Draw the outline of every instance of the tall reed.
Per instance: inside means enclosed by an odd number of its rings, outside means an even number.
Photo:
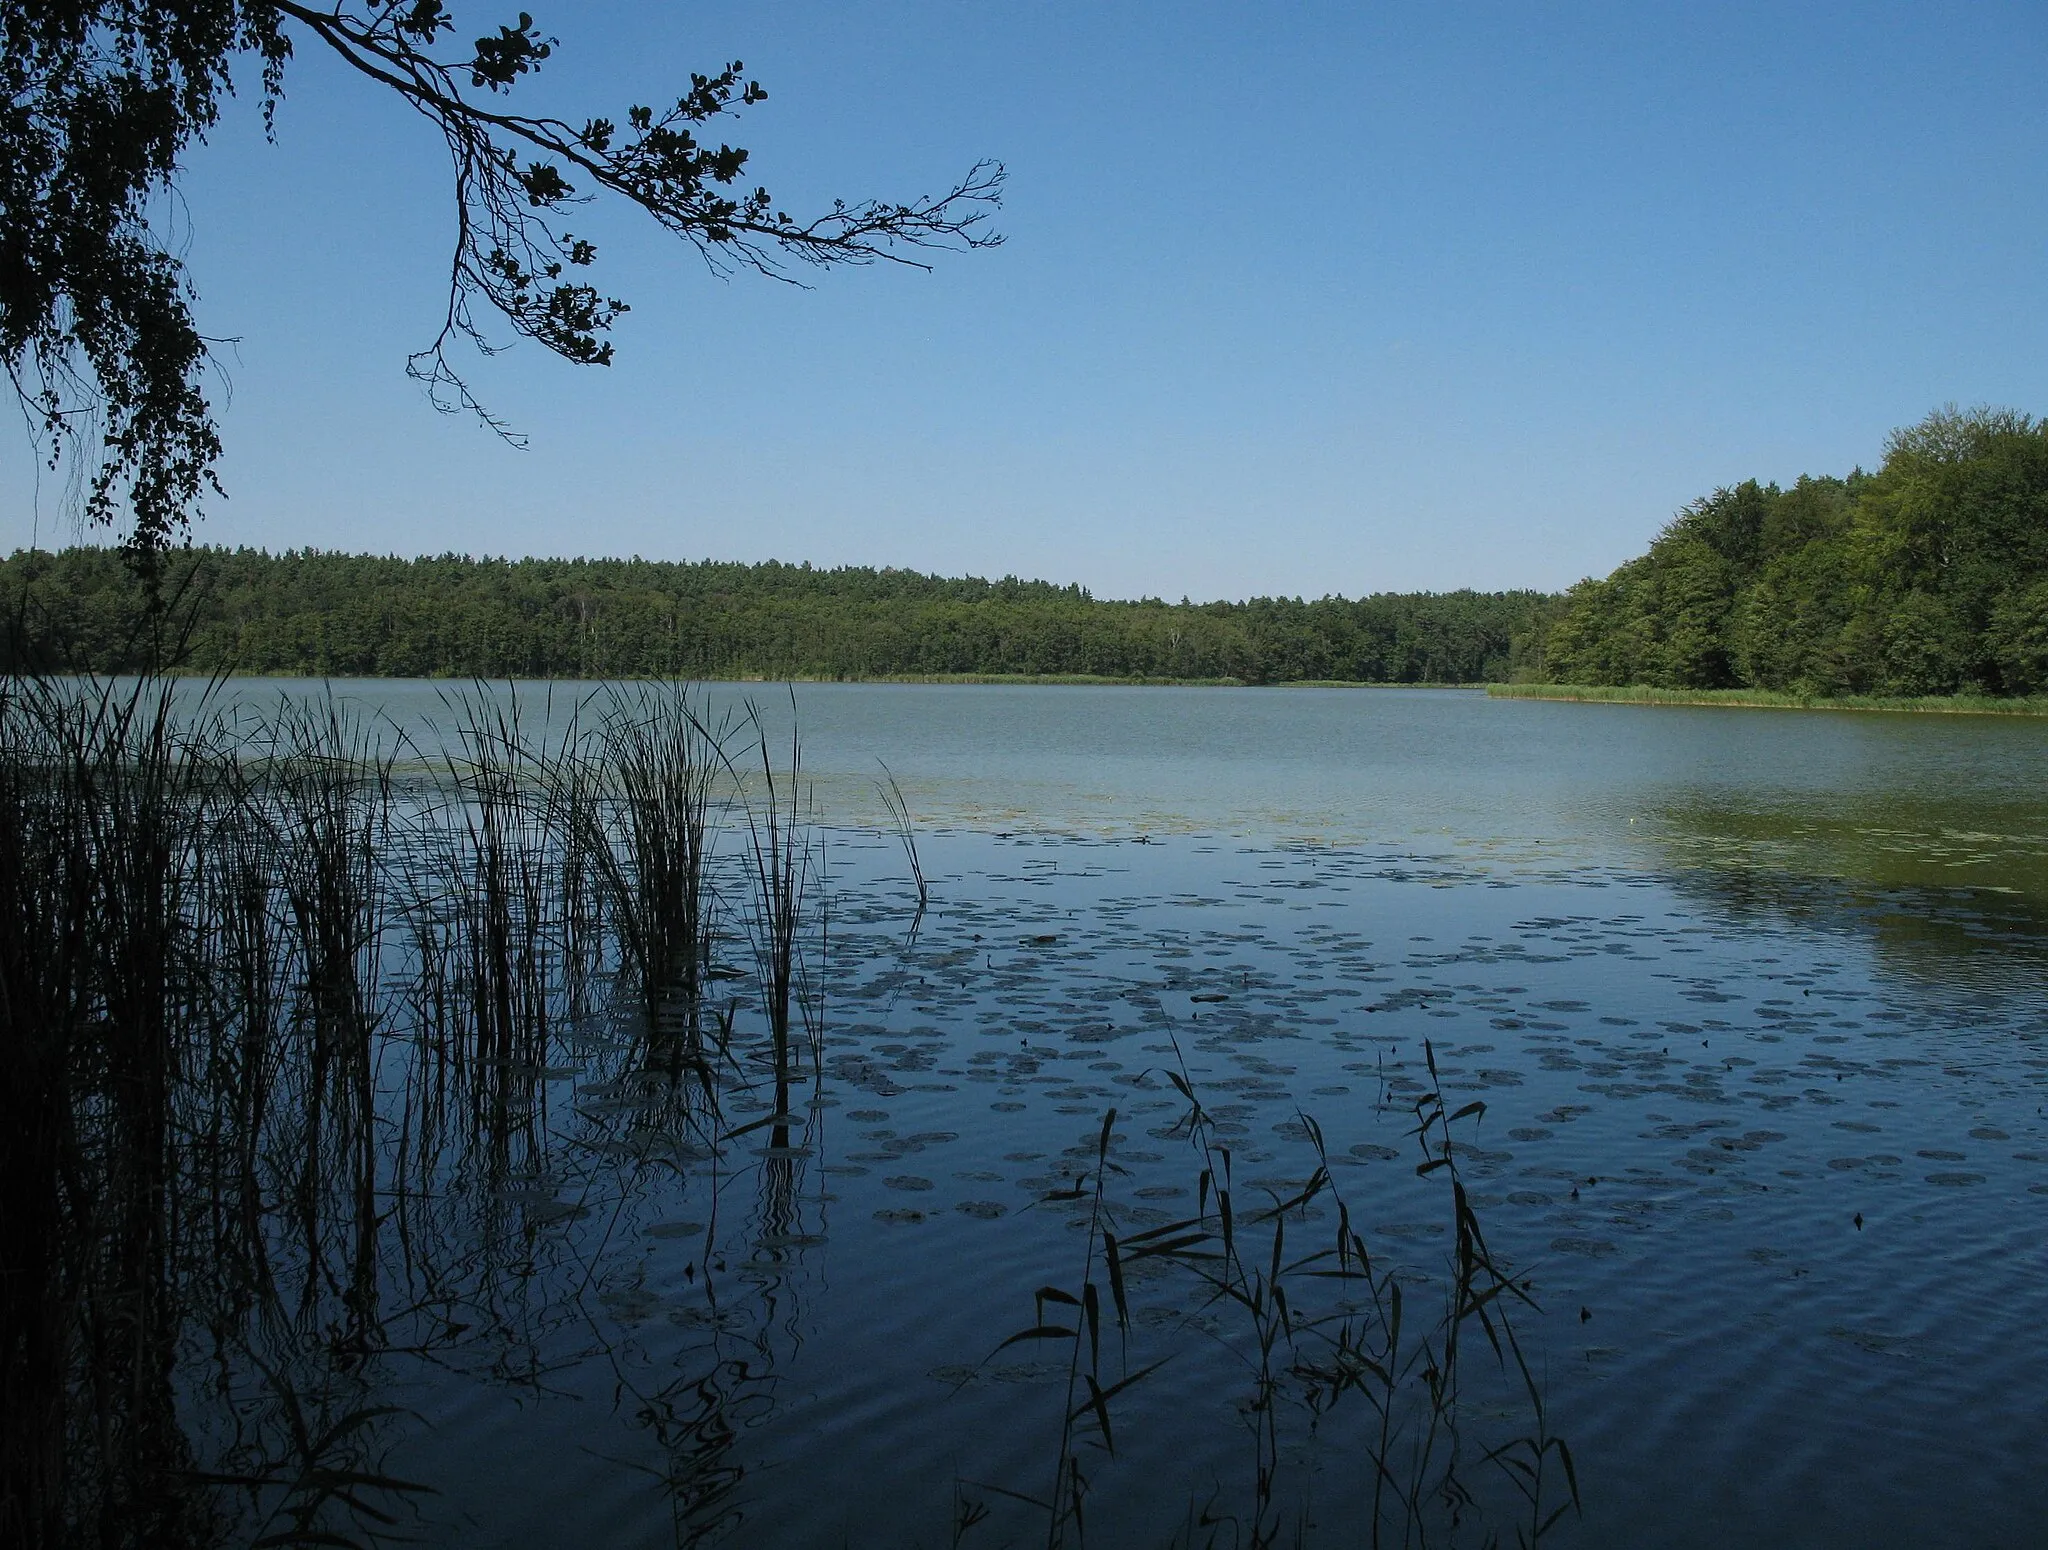
[[[7,1403],[0,1408],[0,1539],[32,1546],[63,1543],[82,1524],[107,1541],[173,1539],[191,1531],[203,1510],[183,1480],[189,1463],[171,1377],[180,1318],[171,1283],[181,1203],[176,1190],[175,1108],[205,997],[195,994],[205,895],[198,882],[205,837],[217,819],[218,762],[208,726],[179,727],[170,686],[155,682],[69,686],[16,678],[0,689],[0,999],[10,1070],[18,1075],[0,1149],[0,1247],[4,1260]]]
[[[809,789],[803,778],[801,739],[792,723],[787,774],[778,775],[767,725],[757,706],[748,706],[747,721],[757,753],[760,784],[758,796],[749,796],[745,778],[730,761],[743,802],[749,843],[744,862],[753,890],[753,938],[762,1007],[773,1041],[773,1059],[779,1082],[789,1071],[791,1018],[806,967],[798,950],[822,880]]]
[[[497,1063],[541,1060],[550,1021],[550,970],[560,942],[554,910],[554,841],[536,755],[523,730],[521,701],[516,693],[495,696],[481,688],[444,698],[455,741],[440,763],[444,786],[429,814],[428,844],[442,872],[440,899],[454,932],[451,955],[460,1008],[475,1057]]]
[[[917,847],[915,823],[896,777],[885,762],[878,761],[883,771],[883,780],[876,783],[876,789],[888,814],[891,829],[903,848],[917,894],[920,915],[928,906],[930,895],[929,885]]]
[[[675,1012],[686,1031],[694,1037],[709,958],[713,919],[709,876],[719,780],[727,765],[731,723],[709,724],[684,685],[651,684],[611,688],[588,755],[572,766],[580,773],[594,762],[599,775],[592,784],[603,800],[574,803],[570,818],[610,905],[620,946],[637,984],[650,1031],[659,1027],[665,1012]]]

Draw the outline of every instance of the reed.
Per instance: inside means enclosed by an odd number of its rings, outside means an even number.
[[[823,845],[797,734],[784,751],[760,711],[713,723],[683,686],[634,685],[580,706],[545,744],[522,719],[520,699],[474,686],[446,697],[450,749],[432,761],[330,697],[229,717],[207,683],[0,680],[0,1033],[11,1076],[0,1140],[0,1543],[25,1546],[367,1543],[425,1489],[384,1467],[388,1433],[404,1418],[376,1398],[380,1360],[481,1343],[498,1381],[541,1387],[561,1331],[589,1324],[581,1298],[615,1272],[542,1223],[624,1208],[641,1170],[704,1168],[715,1201],[740,1138],[761,1138],[747,1284],[792,1319],[776,1276],[828,1196],[805,1194],[824,1112],[792,1113],[803,1044],[822,1084],[829,911]],[[1453,1233],[1440,1310],[1415,1314],[1393,1269],[1370,1258],[1305,1115],[1316,1164],[1300,1186],[1252,1202],[1184,1064],[1158,1074],[1182,1095],[1196,1211],[1164,1226],[1134,1217],[1112,1109],[1073,1183],[1047,1202],[1084,1217],[1079,1265],[1036,1289],[1034,1322],[1009,1340],[1067,1356],[1053,1458],[1032,1491],[1050,1547],[1084,1540],[1092,1491],[1140,1415],[1131,1402],[1173,1351],[1144,1349],[1135,1315],[1140,1268],[1170,1272],[1241,1360],[1250,1464],[1231,1511],[1252,1546],[1284,1537],[1288,1429],[1346,1420],[1372,1482],[1372,1544],[1430,1537],[1484,1470],[1514,1485],[1524,1540],[1544,1539],[1577,1497],[1570,1451],[1554,1436],[1509,1315],[1527,1296],[1491,1252],[1458,1173],[1457,1132],[1484,1111],[1444,1097],[1434,1083],[1414,1111],[1418,1173],[1442,1183]],[[770,1403],[768,1342],[725,1344],[724,1263],[710,1231],[689,1274],[711,1290],[705,1350],[652,1383],[619,1361],[619,1390],[662,1455],[683,1543],[733,1526],[744,1472],[737,1416]],[[1472,1441],[1463,1375],[1480,1354],[1521,1389],[1529,1425]],[[551,1068],[584,1023],[622,1036],[575,1049],[586,1083],[573,1113],[550,1117]],[[751,996],[718,996],[720,935],[752,944]],[[759,1117],[730,1126],[720,1106],[736,1086],[773,1100]],[[895,819],[924,896],[909,812],[891,778]],[[1334,1234],[1309,1227],[1310,1211],[1335,1212]],[[956,1531],[982,1521],[963,1498]]]
[[[876,789],[888,814],[892,831],[903,848],[917,893],[919,914],[929,905],[929,884],[921,864],[916,841],[916,827],[905,798],[893,773],[886,764],[878,760],[883,771],[883,780],[876,783]]]
[[[1180,1124],[1198,1162],[1195,1215],[1134,1231],[1123,1231],[1112,1184],[1127,1172],[1113,1157],[1117,1110],[1107,1111],[1097,1138],[1093,1166],[1044,1201],[1087,1206],[1080,1280],[1069,1287],[1042,1284],[1034,1294],[1035,1320],[995,1348],[1046,1341],[1064,1344],[1070,1357],[1049,1490],[1042,1496],[1003,1490],[1043,1512],[1047,1550],[1085,1543],[1090,1477],[1078,1443],[1092,1443],[1108,1462],[1116,1458],[1116,1402],[1167,1363],[1172,1353],[1133,1364],[1127,1347],[1133,1324],[1129,1289],[1134,1269],[1151,1262],[1173,1268],[1198,1287],[1201,1314],[1230,1313],[1240,1333],[1221,1335],[1237,1354],[1249,1388],[1237,1403],[1252,1446],[1247,1488],[1239,1498],[1207,1504],[1190,1524],[1185,1543],[1227,1521],[1248,1547],[1275,1547],[1289,1535],[1280,1487],[1284,1415],[1296,1410],[1320,1436],[1347,1395],[1362,1400],[1369,1414],[1352,1432],[1371,1486],[1369,1522],[1354,1526],[1374,1548],[1448,1539],[1461,1519],[1485,1517],[1470,1477],[1463,1396],[1467,1330],[1474,1330],[1526,1402],[1527,1430],[1487,1446],[1478,1457],[1507,1480],[1521,1512],[1513,1527],[1519,1543],[1536,1545],[1579,1505],[1575,1465],[1567,1443],[1549,1430],[1543,1394],[1513,1326],[1511,1305],[1535,1307],[1526,1290],[1493,1256],[1458,1172],[1455,1126],[1484,1116],[1483,1102],[1449,1109],[1427,1045],[1431,1085],[1415,1102],[1416,1172],[1446,1182],[1455,1249],[1440,1286],[1442,1312],[1418,1325],[1394,1268],[1376,1265],[1331,1174],[1320,1127],[1309,1114],[1297,1114],[1317,1164],[1300,1186],[1248,1208],[1239,1198],[1232,1159],[1182,1062],[1162,1073],[1187,1104]],[[1288,1228],[1320,1200],[1335,1206],[1335,1230],[1327,1244],[1290,1247]],[[1123,1346],[1114,1371],[1103,1363],[1105,1299]]]
[[[0,680],[0,1055],[10,1067],[0,1151],[0,1544],[197,1545],[250,1537],[269,1543],[349,1543],[411,1487],[376,1468],[369,1441],[384,1410],[334,1377],[402,1339],[433,1343],[458,1299],[497,1323],[519,1318],[520,1299],[462,1288],[478,1274],[530,1278],[532,1247],[504,1217],[505,1180],[546,1169],[543,1067],[578,971],[625,958],[641,965],[626,977],[698,991],[712,908],[707,863],[718,771],[680,692],[619,705],[594,736],[572,728],[558,749],[536,748],[513,700],[451,696],[454,749],[421,777],[397,773],[402,743],[328,700],[228,718],[212,685],[147,677],[122,683],[16,677]],[[181,1414],[180,1349],[203,1330],[230,1436],[198,1442]],[[593,868],[587,841],[602,830],[616,869]],[[385,1307],[393,1285],[416,1295]]]
[[[455,741],[440,763],[441,789],[420,816],[425,850],[440,875],[440,887],[427,896],[443,906],[460,1021],[470,1055],[499,1067],[510,1063],[545,1064],[555,982],[552,972],[563,944],[557,881],[560,850],[541,778],[544,762],[523,731],[521,701],[515,693],[496,698],[480,687],[444,697]]]
[[[63,1543],[83,1524],[110,1542],[187,1534],[203,1510],[182,1483],[188,1457],[169,1373],[180,1320],[171,1284],[179,1213],[175,1111],[205,999],[192,994],[207,923],[199,862],[216,809],[219,764],[206,727],[182,730],[173,722],[171,690],[153,681],[73,687],[16,678],[0,689],[0,910],[0,1017],[15,1085],[0,1158],[0,1241],[4,1262],[7,1399],[0,1422],[0,1540],[32,1546]]]
[[[87,1204],[70,1185],[65,1165],[73,1147],[71,1092],[85,1028],[91,869],[79,810],[65,798],[77,773],[49,736],[47,690],[39,683],[0,681],[0,955],[0,1027],[4,1027],[13,1099],[8,1123],[0,1124],[0,1358],[6,1403],[0,1406],[0,1541],[32,1547],[59,1543],[69,1494],[69,1393],[75,1309],[83,1274],[76,1231]]]
[[[212,686],[12,678],[0,684],[0,1021],[11,1078],[0,1143],[0,1351],[8,1403],[0,1407],[0,1543],[202,1544],[217,1536],[215,1495],[196,1470],[173,1375],[189,1318],[240,1320],[254,1306],[277,1328],[294,1322],[274,1270],[282,1221],[292,1219],[302,1309],[340,1288],[336,1341],[374,1341],[380,1186],[375,1047],[383,1016],[380,960],[391,891],[384,863],[392,822],[390,763],[333,704],[233,725],[214,709]]]
[[[772,1037],[774,1066],[780,1083],[789,1071],[791,1019],[806,966],[798,950],[822,879],[809,789],[803,781],[801,738],[792,724],[787,772],[778,775],[768,727],[757,706],[749,705],[745,721],[758,759],[759,785],[756,790],[730,761],[748,829],[748,848],[743,861],[753,893],[752,935],[762,1009]]]
[[[637,985],[650,1031],[659,1027],[665,1013],[673,1013],[693,1042],[698,1030],[713,924],[709,868],[716,836],[718,786],[733,733],[729,719],[714,726],[701,714],[686,685],[653,684],[612,688],[589,755],[566,763],[577,772],[597,771],[588,783],[609,798],[573,805],[568,828],[581,837],[615,921],[618,938]]]

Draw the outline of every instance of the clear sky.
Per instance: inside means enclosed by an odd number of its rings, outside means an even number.
[[[528,344],[475,366],[473,385],[532,441],[524,453],[428,408],[403,363],[435,330],[449,229],[445,153],[430,125],[302,44],[271,146],[262,141],[253,90],[193,160],[178,215],[208,332],[239,341],[222,350],[226,500],[195,526],[201,541],[378,551],[806,560],[1077,581],[1104,596],[1226,597],[1566,584],[1634,555],[1678,506],[1722,483],[1873,465],[1886,431],[1948,400],[2048,407],[2048,9],[2034,3],[1918,4],[1143,4],[1074,0],[655,4],[521,0],[562,45],[528,101],[587,115],[672,96],[689,72],[739,57],[772,94],[729,132],[784,208],[937,191],[983,155],[1010,168],[1001,250],[940,260],[933,274],[882,268],[823,273],[812,290],[710,276],[688,251],[597,211],[573,224],[603,241],[602,284],[632,302],[609,371],[569,367]],[[77,536],[17,430],[0,438],[0,548]],[[512,15],[457,3],[466,36]]]

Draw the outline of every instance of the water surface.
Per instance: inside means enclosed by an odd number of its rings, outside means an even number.
[[[454,1253],[432,1339],[371,1357],[394,1472],[433,1485],[408,1530],[450,1545],[553,1544],[567,1523],[598,1544],[949,1544],[969,1503],[962,1544],[1043,1542],[1018,1494],[1042,1493],[1053,1471],[1064,1364],[1002,1338],[1033,1321],[1033,1290],[1079,1276],[1075,1207],[1047,1201],[1088,1161],[1113,1106],[1127,1232],[1192,1211],[1197,1182],[1167,1070],[1185,1063],[1245,1181],[1283,1193],[1311,1171],[1303,1113],[1320,1125],[1347,1208],[1373,1250],[1427,1282],[1451,1246],[1439,1178],[1417,1178],[1412,1127],[1429,1044],[1451,1101],[1487,1104],[1459,1155],[1492,1245],[1533,1287],[1518,1326],[1577,1464],[1585,1511],[1557,1527],[1560,1544],[2024,1545],[2048,1518],[2045,1230],[2048,1226],[2048,721],[1508,702],[1462,692],[801,685],[793,697],[832,881],[822,1064],[793,1121],[706,1155],[650,1154],[654,1103],[596,1024],[563,1047],[536,1152],[489,1186],[506,1221],[498,1244]],[[1090,1530],[1105,1543],[1164,1543],[1251,1492],[1243,1345],[1221,1313],[1162,1276],[1139,1285],[1130,1359],[1172,1358],[1119,1403],[1116,1455],[1093,1466]],[[1312,1544],[1356,1544],[1368,1476],[1344,1405],[1285,1417],[1282,1495]],[[420,762],[442,750],[443,691],[425,683],[335,683],[332,692],[407,729]],[[885,760],[917,817],[934,900],[922,918],[873,785]],[[583,689],[518,690],[530,730],[558,726]],[[781,752],[793,705],[782,689],[751,690]],[[226,691],[253,704],[306,687],[239,681]],[[395,1262],[384,1297],[424,1306]],[[772,1104],[739,1092],[738,1123]]]

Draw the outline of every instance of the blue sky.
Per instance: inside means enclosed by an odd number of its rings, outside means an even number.
[[[2036,5],[1247,5],[1070,3],[584,4],[522,0],[562,45],[529,100],[586,114],[671,95],[688,73],[740,57],[772,94],[730,132],[784,208],[937,190],[982,155],[1008,164],[1007,245],[919,272],[880,268],[819,274],[812,290],[710,276],[689,252],[600,210],[575,223],[602,240],[604,284],[632,302],[610,370],[570,368],[528,344],[474,366],[473,385],[532,441],[524,453],[428,408],[402,366],[435,329],[449,226],[444,152],[429,125],[303,45],[269,146],[250,96],[193,159],[177,215],[209,332],[223,337],[226,487],[194,531],[204,541],[359,550],[806,560],[1077,581],[1106,596],[1220,597],[1565,584],[1634,555],[1678,506],[1722,483],[1873,465],[1887,430],[1951,399],[2048,410],[2048,9]],[[26,440],[0,440],[0,546],[75,537],[52,483],[32,481]],[[458,4],[469,32],[511,16]]]

